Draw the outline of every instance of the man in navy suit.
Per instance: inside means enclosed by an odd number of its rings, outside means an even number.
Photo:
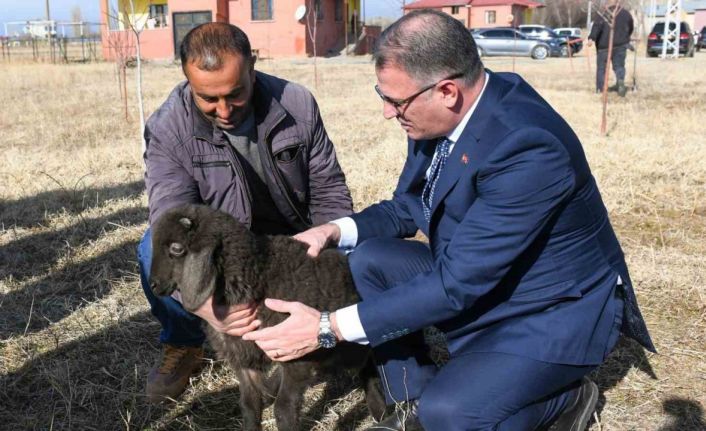
[[[599,389],[584,376],[599,366],[614,346],[621,331],[654,350],[635,297],[623,255],[578,139],[566,122],[518,74],[486,72],[478,56],[476,46],[466,27],[446,14],[429,10],[409,13],[384,31],[374,52],[378,93],[384,102],[384,117],[397,119],[408,136],[408,156],[392,198],[369,207],[356,214],[309,230],[294,237],[308,243],[313,257],[327,245],[354,246],[349,265],[363,301],[351,307],[323,313],[299,303],[266,300],[267,307],[291,314],[281,325],[245,334],[275,360],[290,360],[342,340],[372,345],[389,403],[407,402],[407,415],[392,415],[370,429],[481,430],[536,430],[552,425],[553,429],[583,431],[595,407]],[[421,330],[433,324],[447,335],[450,359],[440,368],[428,359]],[[414,236],[419,229],[429,238],[429,244],[402,239]]]

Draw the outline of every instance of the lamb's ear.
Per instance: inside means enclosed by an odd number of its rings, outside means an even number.
[[[215,247],[208,247],[199,252],[194,253],[190,252],[184,259],[182,271],[182,279],[180,285],[182,304],[186,310],[193,311],[203,304],[214,292],[216,288],[218,273],[217,267],[214,263],[214,257]]]

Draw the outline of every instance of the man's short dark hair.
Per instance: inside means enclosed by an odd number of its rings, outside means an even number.
[[[445,13],[434,10],[416,10],[405,15],[387,28],[377,41],[373,55],[376,68],[381,69],[390,65],[402,68],[407,74],[419,83],[425,83],[445,78],[456,73],[463,73],[467,84],[472,85],[480,77],[483,67],[476,45],[469,30],[458,20]]]
[[[230,55],[242,56],[246,60],[251,61],[251,46],[247,35],[239,28],[231,24],[218,22],[212,22],[199,25],[187,33],[180,47],[180,57],[184,72],[187,64],[194,63],[199,70],[210,71],[220,70],[223,66],[224,57]]]

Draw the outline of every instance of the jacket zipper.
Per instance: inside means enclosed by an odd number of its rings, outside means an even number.
[[[284,118],[284,113],[275,121],[271,128],[266,131],[264,138],[265,145],[268,156],[267,158],[280,190],[289,204],[295,214],[304,225],[305,226],[310,227],[311,225],[295,206],[284,184],[284,181],[279,170],[277,169],[271,149],[269,138],[271,132]]]
[[[246,213],[248,217],[248,228],[251,228],[253,219],[252,208],[253,197],[246,178],[244,171],[232,146],[229,143],[228,147],[232,162],[231,162],[233,166],[245,192],[246,198]]]
[[[231,162],[223,161],[217,161],[213,162],[195,162],[194,167],[206,168],[209,167],[226,167],[231,165]]]

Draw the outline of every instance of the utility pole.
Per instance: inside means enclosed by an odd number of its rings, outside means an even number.
[[[667,6],[664,19],[664,32],[662,42],[662,58],[679,58],[679,51],[681,30],[680,26],[682,6],[682,0],[668,0]],[[693,37],[692,35],[688,35],[688,37]],[[671,49],[671,53],[667,52]],[[669,29],[673,26],[673,29]]]
[[[588,0],[587,12],[586,23],[586,31],[590,33],[591,27],[591,22],[592,4],[592,0]]]

